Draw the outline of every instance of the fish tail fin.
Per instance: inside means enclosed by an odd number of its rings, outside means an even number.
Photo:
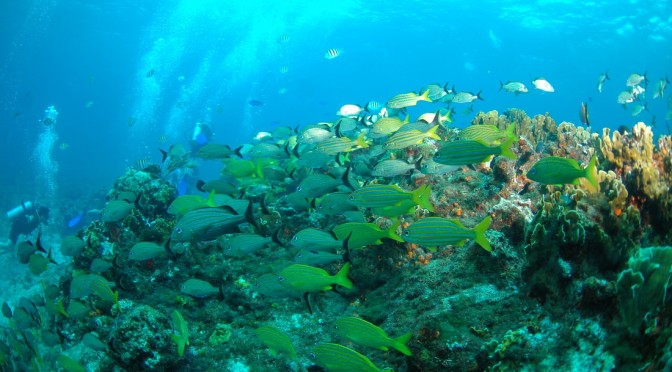
[[[396,232],[397,228],[401,225],[401,221],[397,218],[393,224],[386,230],[387,234],[387,238],[400,242],[405,242]]]
[[[256,231],[261,234],[262,231],[259,225],[256,221],[254,217],[253,201],[250,201],[247,208],[246,207],[245,217],[246,221],[252,226],[254,227],[255,231]]]
[[[213,188],[210,193],[208,197],[205,202],[206,205],[210,207],[216,207],[214,200],[216,192]]]
[[[408,333],[403,335],[392,340],[395,342],[391,345],[391,346],[399,351],[405,355],[410,356],[412,355],[412,353],[408,346],[406,345],[410,340],[412,337],[412,333]]]
[[[512,146],[515,140],[515,136],[510,138],[501,144],[503,145],[500,146],[501,150],[501,155],[510,159],[514,160],[518,157],[513,152],[511,149],[511,145]]]
[[[116,291],[114,292],[113,293],[113,299],[118,312],[119,313],[123,312],[122,311],[121,308],[119,304],[119,293],[120,292]]]
[[[476,96],[477,98],[478,99],[484,101],[484,100],[481,95],[482,91],[479,91]]]
[[[597,167],[597,160],[596,155],[593,155],[588,165],[585,169],[585,177],[593,187],[597,191],[599,191],[599,187]]]
[[[425,133],[426,137],[431,138],[438,140],[441,140],[440,136],[437,134],[436,133],[437,130],[439,126],[438,124],[436,125],[430,129]]]
[[[363,148],[367,148],[369,147],[369,143],[366,141],[364,132],[362,132],[357,138],[355,141],[355,142],[359,147]]]
[[[515,123],[512,123],[508,125],[507,126],[504,133],[508,137],[514,138],[516,141],[518,138],[515,134],[515,127],[516,129]]]
[[[349,261],[348,263],[347,261],[335,276],[335,283],[344,287],[348,289],[352,289],[353,288],[353,284],[347,276],[349,271],[350,265]]]
[[[417,204],[426,209],[432,212],[434,211],[433,205],[431,203],[430,199],[431,193],[431,189],[429,185],[425,185],[413,191],[413,201]]]
[[[500,79],[499,84],[500,82],[500,87],[498,91],[501,91],[503,88],[504,84]]]
[[[423,93],[421,94],[420,99],[421,100],[428,102],[432,102],[432,101],[429,97],[430,90],[428,89]]]
[[[406,115],[402,123],[402,124],[406,124],[410,122],[410,114],[406,114]]]
[[[180,357],[184,355],[185,348],[187,343],[183,335],[171,334],[171,339],[177,344],[177,348],[178,356],[181,356]]]
[[[491,223],[492,219],[489,215],[484,220],[477,225],[473,230],[475,234],[475,238],[474,239],[476,242],[478,244],[486,250],[486,251],[491,252],[491,247],[489,242],[485,236],[485,232],[488,228]]]

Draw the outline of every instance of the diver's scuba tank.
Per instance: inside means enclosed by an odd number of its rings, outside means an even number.
[[[7,219],[12,220],[20,216],[25,214],[30,211],[34,208],[34,204],[30,201],[25,201],[27,202],[23,202],[19,205],[12,209],[7,212],[6,213]]]

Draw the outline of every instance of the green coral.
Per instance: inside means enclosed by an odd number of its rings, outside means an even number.
[[[617,295],[621,317],[628,330],[633,333],[637,333],[643,322],[649,327],[655,325],[655,319],[660,310],[660,306],[665,306],[668,299],[667,291],[672,279],[672,247],[666,246],[664,247],[652,247],[640,249],[628,262],[628,268],[620,273],[617,282]]]

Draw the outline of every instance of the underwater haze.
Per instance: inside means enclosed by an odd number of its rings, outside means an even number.
[[[672,4],[666,0],[409,1],[37,0],[21,0],[0,4],[0,183],[0,257],[3,316],[0,326],[0,370],[112,370],[278,370],[375,371],[387,367],[401,371],[551,369],[571,370],[672,369],[668,288],[672,263],[672,154],[672,89]],[[88,275],[80,290],[81,297],[71,293],[72,278]],[[132,341],[154,337],[159,341],[148,348]],[[51,210],[41,216],[25,202]],[[332,327],[340,337],[325,337]]]

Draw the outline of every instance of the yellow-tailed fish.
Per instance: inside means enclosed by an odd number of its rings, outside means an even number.
[[[390,185],[370,184],[352,192],[350,196],[349,202],[361,208],[370,208],[385,207],[397,205],[406,200],[411,200],[418,205],[432,212],[434,209],[430,201],[431,190],[428,185],[424,185],[412,192],[403,190],[398,185]]]
[[[94,283],[105,283],[109,287],[110,283],[108,283],[106,279],[101,276],[97,274],[84,274],[82,275],[78,275],[72,278],[70,282],[70,298],[80,298],[85,297],[93,293],[94,287]]]
[[[543,184],[554,185],[572,184],[576,186],[580,184],[579,178],[586,178],[591,185],[596,190],[600,189],[597,178],[596,157],[594,154],[585,168],[581,168],[577,161],[573,159],[552,156],[543,158],[536,162],[527,173],[527,177],[532,180]]]
[[[493,155],[501,155],[510,159],[516,159],[516,155],[512,152],[510,148],[515,140],[515,138],[510,138],[500,145],[494,146],[490,146],[481,140],[466,140],[443,143],[432,159],[436,162],[447,165],[464,165],[487,162]]]
[[[399,109],[403,108],[417,105],[417,102],[422,101],[429,102],[433,101],[429,98],[430,90],[426,89],[420,96],[414,92],[399,94],[391,98],[386,104],[387,107],[393,109]]]
[[[385,141],[385,148],[389,150],[394,149],[403,149],[410,146],[417,145],[423,142],[425,138],[432,138],[438,140],[442,139],[435,133],[439,126],[437,124],[425,132],[417,130],[400,131],[396,133]]]
[[[167,210],[167,213],[177,216],[178,218],[191,211],[201,208],[210,207],[214,207],[216,206],[214,202],[215,191],[213,188],[207,198],[204,198],[200,195],[183,195],[179,196],[172,201]]]
[[[402,235],[403,239],[407,242],[418,244],[430,248],[447,245],[453,245],[462,246],[467,239],[472,239],[487,251],[491,251],[491,247],[484,233],[488,228],[491,222],[491,217],[489,215],[473,229],[466,228],[458,219],[450,219],[439,217],[430,217],[424,218],[416,222],[405,229]]]
[[[180,290],[181,292],[194,297],[201,298],[205,298],[219,294],[222,295],[221,287],[219,288],[214,286],[210,283],[206,281],[192,278],[187,280],[181,285]]]
[[[413,214],[415,210],[417,205],[414,201],[410,200],[405,200],[395,205],[382,207],[371,208],[371,213],[378,216],[389,217],[396,217],[400,215]]]
[[[171,314],[173,331],[174,332],[171,336],[171,339],[176,343],[177,347],[178,356],[181,357],[184,355],[185,348],[190,344],[189,339],[188,324],[184,319],[182,315],[178,310],[174,310]]]
[[[407,115],[404,121],[397,117],[385,117],[381,118],[374,123],[369,134],[373,138],[382,137],[387,136],[392,134],[401,128],[401,127],[409,122],[409,115]]]
[[[336,333],[361,346],[365,346],[387,351],[389,347],[396,349],[405,355],[409,356],[413,354],[406,344],[410,341],[413,333],[408,333],[396,338],[389,337],[383,329],[363,319],[356,317],[344,317],[336,321],[334,325]]]
[[[311,150],[302,152],[299,156],[297,161],[297,165],[307,168],[311,168],[315,169],[324,167],[331,163],[336,161],[335,155],[324,152],[317,149],[313,149]]]
[[[292,359],[296,359],[297,355],[295,350],[291,343],[291,339],[286,334],[274,327],[270,326],[263,326],[253,330],[261,342],[263,342],[270,350],[271,354],[275,356],[279,352],[287,353]]]
[[[75,257],[79,256],[83,249],[85,248],[86,244],[81,238],[75,235],[71,235],[65,237],[61,243],[61,253],[66,256]]]
[[[356,149],[362,148],[366,148],[370,145],[365,139],[365,134],[362,132],[355,140],[351,140],[346,137],[336,137],[328,139],[316,145],[315,149],[321,152],[325,153],[329,155],[335,155],[341,152],[350,152]]]
[[[346,263],[337,274],[332,276],[323,269],[301,264],[294,264],[287,267],[281,271],[279,275],[282,283],[286,288],[302,292],[314,292],[331,290],[333,285],[336,284],[349,289],[354,288],[352,283],[347,276],[349,270],[350,264]]]
[[[348,248],[358,249],[370,245],[375,245],[382,244],[382,238],[386,238],[401,242],[405,241],[395,232],[400,223],[397,221],[390,227],[384,230],[374,223],[367,223],[349,222],[338,225],[333,228],[333,232],[339,240],[344,240],[350,236],[348,243]]]
[[[480,140],[489,145],[498,145],[502,142],[510,138],[515,138],[514,129],[515,131],[515,125],[511,124],[507,126],[506,130],[501,130],[494,125],[487,124],[489,125],[472,125],[462,130],[459,134],[460,140]]]
[[[230,157],[233,153],[233,151],[228,145],[220,144],[208,143],[199,148],[194,155],[195,156],[204,159],[222,159]]]
[[[224,165],[224,169],[222,170],[222,174],[229,175],[234,178],[240,178],[252,176],[256,176],[260,171],[257,166],[257,163],[251,160],[231,158],[223,159]]]
[[[167,248],[154,242],[138,242],[133,246],[129,252],[128,258],[133,261],[143,261],[152,259],[167,254]]]
[[[313,348],[311,356],[318,365],[330,372],[376,372],[389,371],[389,369],[381,369],[377,367],[365,356],[351,349],[341,345],[332,343],[324,343]]]
[[[328,232],[313,228],[306,228],[296,233],[292,238],[289,244],[294,247],[311,250],[335,252],[342,246],[343,242],[336,237],[332,232]]]
[[[118,301],[119,295],[118,291],[113,291],[108,283],[104,278],[100,277],[94,277],[89,283],[92,295],[94,294],[107,303],[116,305],[118,311],[120,311],[120,306]]]

